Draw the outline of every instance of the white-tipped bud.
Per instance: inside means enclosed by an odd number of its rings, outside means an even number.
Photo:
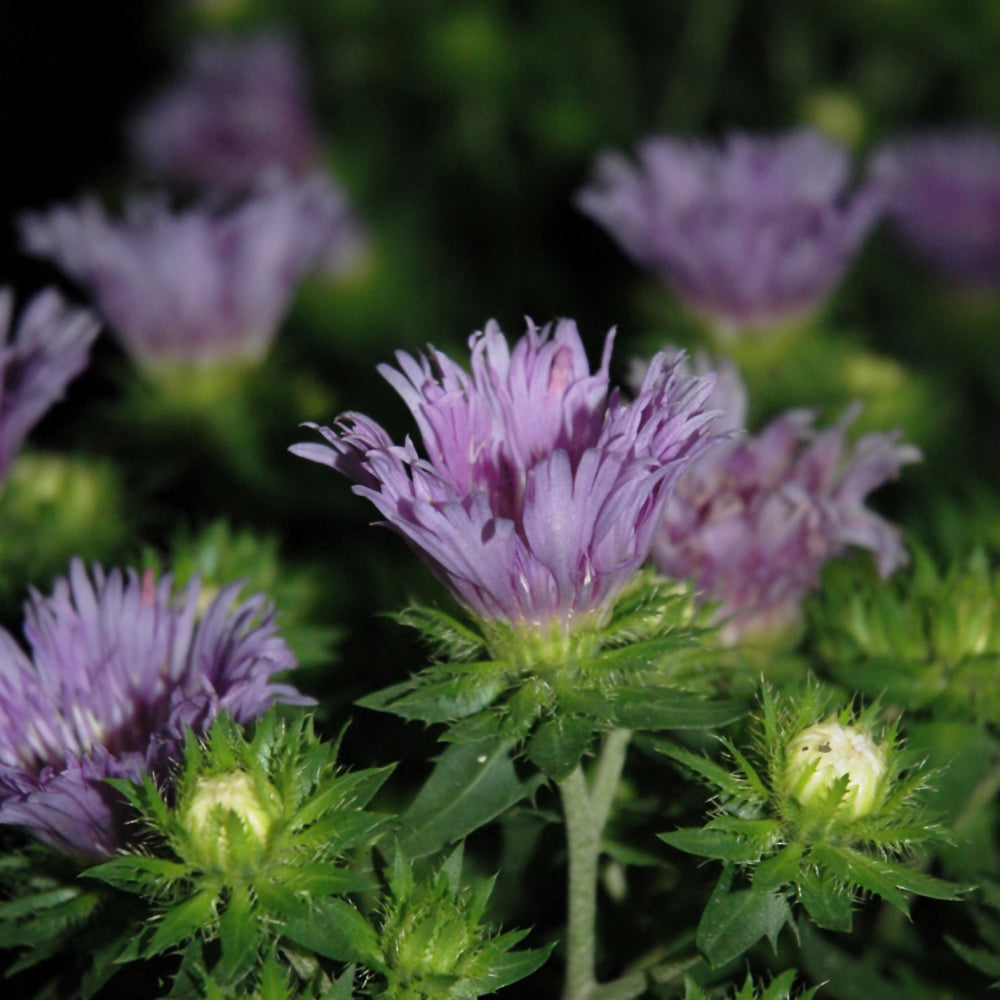
[[[277,812],[278,794],[273,788],[267,789],[269,802],[264,800],[248,774],[241,770],[199,778],[185,812],[185,826],[199,855],[199,860],[206,866],[222,870],[252,860],[247,858],[233,858],[226,830],[229,815],[235,813],[239,818],[255,853],[263,851]]]
[[[887,761],[884,751],[873,741],[868,731],[843,725],[834,720],[813,725],[802,732],[789,745],[787,761],[787,789],[802,805],[807,806],[819,796],[825,794],[839,778],[848,775],[847,789],[838,812],[853,821],[871,813],[876,805],[883,777],[887,769]]]

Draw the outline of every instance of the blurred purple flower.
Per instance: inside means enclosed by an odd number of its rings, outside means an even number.
[[[334,263],[339,254],[346,264],[358,252],[358,229],[343,192],[320,174],[295,182],[275,179],[230,212],[199,208],[173,213],[162,200],[133,200],[121,221],[111,221],[96,200],[86,200],[77,207],[57,207],[44,214],[25,214],[19,223],[26,252],[53,260],[93,295],[97,305],[135,362],[148,367],[179,362],[200,365],[235,359],[259,360],[268,349],[301,281],[311,270]]]
[[[87,367],[91,347],[100,329],[98,319],[88,311],[72,307],[53,289],[44,290],[31,299],[24,308],[17,322],[13,324],[13,295],[9,289],[0,289],[0,331],[3,337],[0,352],[0,485],[5,480],[8,468],[31,430],[56,401],[61,398],[68,384]]]
[[[318,142],[308,104],[300,54],[288,38],[267,33],[247,38],[222,37],[200,40],[190,49],[177,80],[147,105],[134,120],[130,136],[136,157],[147,173],[161,181],[229,193],[244,192],[275,168],[297,178],[313,170],[318,161]]]
[[[889,190],[889,217],[904,242],[943,276],[958,285],[973,288],[995,285],[1000,281],[1000,132],[979,129],[964,131],[943,131],[910,136],[886,145],[873,159],[873,171]]]
[[[799,130],[774,139],[731,134],[721,147],[661,137],[650,138],[639,146],[639,168],[617,153],[606,153],[597,160],[592,182],[577,194],[576,205],[606,229],[635,261],[655,272],[693,310],[707,316],[729,333],[772,328],[818,308],[834,289],[883,209],[883,194],[870,182],[851,190],[851,161],[848,149],[812,130]]]
[[[472,376],[433,348],[428,358],[396,353],[399,370],[383,365],[379,370],[407,403],[421,432],[427,458],[421,458],[410,439],[396,446],[378,424],[358,412],[341,415],[333,429],[315,427],[330,445],[298,444],[291,449],[295,454],[330,466],[356,482],[354,491],[372,501],[390,526],[408,540],[459,600],[483,620],[499,620],[536,631],[557,627],[566,632],[601,619],[646,558],[663,505],[678,475],[712,440],[712,414],[703,408],[713,379],[681,376],[662,356],[653,359],[634,404],[623,403],[616,391],[608,396],[613,331],[606,339],[600,370],[592,374],[574,321],[562,319],[553,330],[528,323],[527,333],[512,349],[494,320],[470,338]]]
[[[240,724],[255,720],[277,702],[302,705],[311,702],[288,685],[271,683],[275,674],[296,667],[294,656],[277,633],[274,615],[261,594],[239,602],[239,583],[223,588],[198,620],[200,584],[196,579],[178,596],[168,575],[157,584],[150,571],[141,580],[132,572],[94,570],[92,582],[82,562],[76,559],[49,599],[33,591],[26,609],[24,632],[33,651],[31,660],[7,632],[0,628],[0,824],[24,827],[40,840],[65,853],[101,858],[111,856],[126,840],[127,807],[103,778],[138,779],[145,768],[164,778],[164,765],[182,747],[186,725],[201,733],[223,709]]]
[[[716,615],[725,645],[786,630],[798,623],[804,596],[818,585],[821,567],[853,545],[873,551],[883,579],[907,561],[898,530],[863,505],[869,493],[897,476],[902,465],[921,459],[917,447],[899,442],[899,433],[866,435],[850,447],[846,433],[858,410],[852,407],[837,424],[817,432],[814,412],[795,409],[775,419],[758,435],[743,435],[719,442],[682,475],[667,506],[651,553],[658,570],[673,578],[694,580],[704,600],[720,603]],[[729,401],[714,394],[708,403],[734,413]],[[719,381],[732,393],[733,380]]]

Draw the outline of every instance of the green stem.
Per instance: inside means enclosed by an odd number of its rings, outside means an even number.
[[[598,990],[595,977],[597,870],[602,835],[620,779],[631,734],[628,730],[613,730],[606,737],[591,788],[579,764],[559,785],[567,834],[568,856],[567,935],[567,966],[563,1000],[587,1000]]]

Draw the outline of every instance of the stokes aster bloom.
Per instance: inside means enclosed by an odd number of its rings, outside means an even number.
[[[889,214],[892,223],[906,244],[945,277],[957,284],[974,288],[1000,283],[1000,132],[979,130],[918,134],[888,145],[875,157],[873,169],[890,191]]]
[[[775,138],[730,135],[721,147],[661,137],[650,138],[640,145],[638,169],[620,154],[606,153],[597,160],[592,183],[577,194],[577,206],[605,228],[638,263],[655,272],[691,309],[709,317],[729,333],[775,327],[819,307],[831,293],[883,209],[883,195],[869,182],[851,191],[851,161],[848,149],[808,129]]]
[[[303,176],[317,164],[318,142],[308,106],[299,53],[289,39],[272,33],[247,38],[221,37],[200,41],[190,50],[176,82],[157,97],[137,116],[132,128],[132,143],[137,160],[149,174],[163,181],[228,192],[241,192],[252,186],[265,174],[278,168],[290,176]]]
[[[0,354],[0,486],[5,480],[9,466],[30,431],[55,402],[61,398],[68,384],[87,367],[91,347],[100,329],[99,321],[89,312],[69,306],[54,289],[42,291],[27,304],[16,324],[12,324],[13,296],[9,289],[0,289],[0,333],[3,339]]]
[[[99,858],[111,856],[125,841],[129,810],[104,778],[138,779],[145,768],[161,776],[164,764],[183,747],[185,725],[201,733],[223,709],[238,723],[249,723],[276,703],[306,704],[311,702],[290,686],[271,682],[275,674],[296,667],[294,656],[277,633],[274,615],[261,594],[239,602],[239,583],[222,589],[198,620],[199,583],[196,579],[180,595],[174,595],[172,577],[156,579],[94,568],[92,581],[78,559],[47,599],[34,591],[27,606],[24,631],[33,652],[30,660],[9,634],[0,629],[0,824],[24,827],[40,840],[63,852]]]
[[[606,340],[600,369],[592,375],[575,323],[563,319],[553,329],[528,323],[527,334],[511,349],[495,321],[470,338],[472,376],[438,351],[419,358],[397,353],[398,370],[383,365],[379,370],[407,403],[420,430],[428,458],[421,458],[411,440],[396,446],[378,424],[357,412],[341,415],[333,429],[316,427],[330,445],[298,444],[291,449],[295,454],[330,466],[358,483],[353,489],[376,505],[388,525],[407,539],[460,601],[483,620],[498,620],[534,630],[556,627],[568,632],[582,622],[598,622],[645,559],[666,498],[679,474],[712,440],[712,414],[704,409],[713,379],[685,376],[660,355],[650,365],[634,403],[623,403],[616,391],[608,396],[613,331]]]
[[[814,429],[815,413],[796,409],[776,418],[758,435],[737,437],[719,443],[681,477],[665,511],[651,554],[658,569],[670,577],[694,580],[706,600],[717,601],[722,640],[730,646],[750,636],[782,631],[798,622],[804,595],[817,586],[823,565],[853,545],[873,551],[883,579],[907,561],[898,530],[863,505],[868,493],[896,477],[902,465],[921,459],[919,449],[899,442],[899,433],[866,435],[849,447],[846,430],[858,411],[850,409],[838,424],[821,431]],[[735,419],[743,406],[744,392],[740,383],[738,403],[714,397],[709,401]]]
[[[77,208],[57,207],[45,214],[28,214],[21,219],[22,240],[28,253],[53,260],[93,295],[100,310],[135,360],[146,367],[175,363],[202,365],[233,359],[257,360],[264,354],[286,314],[299,283],[309,271],[333,262],[338,253],[352,260],[358,247],[358,232],[344,193],[320,174],[296,183],[276,179],[230,212],[213,212],[201,207],[172,214],[162,200],[137,200],[129,204],[124,221],[111,221],[97,201],[87,200]]]

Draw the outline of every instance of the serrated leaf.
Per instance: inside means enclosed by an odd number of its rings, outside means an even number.
[[[219,937],[221,949],[221,958],[212,971],[214,979],[224,988],[232,988],[245,978],[254,964],[261,936],[250,893],[244,885],[237,885],[232,888],[227,906],[219,919]]]
[[[848,848],[836,848],[823,844],[817,844],[812,853],[814,861],[829,874],[837,878],[844,884],[857,887],[865,891],[879,896],[904,913],[908,913],[907,901],[891,872],[886,869],[885,863]]]
[[[536,730],[526,747],[526,755],[538,768],[552,780],[558,782],[567,777],[578,765],[589,747],[594,732],[591,720],[577,716],[557,716],[543,722]]]
[[[142,956],[148,958],[166,952],[192,937],[214,920],[217,897],[213,891],[202,890],[165,912],[148,943],[142,948]]]
[[[85,923],[99,907],[102,901],[99,892],[83,892],[77,889],[72,897],[64,899],[56,905],[47,905],[22,914],[7,926],[0,926],[0,947],[11,948],[24,945],[37,946],[47,941],[59,939],[65,932]],[[40,894],[51,898],[50,893]],[[24,902],[15,899],[14,903]]]
[[[521,980],[537,971],[548,959],[555,943],[547,947],[500,954],[490,958],[488,975],[482,977],[463,980],[462,985],[468,992],[463,991],[462,996],[482,996],[492,994],[498,990]]]
[[[336,961],[355,962],[378,971],[385,969],[376,931],[360,913],[346,901],[338,899],[326,899],[302,909],[300,913],[284,921],[281,926],[283,934],[298,945],[317,955]]]
[[[798,884],[800,900],[811,918],[817,926],[826,930],[845,933],[850,932],[853,922],[853,908],[851,895],[848,889],[829,878],[824,878],[813,871],[799,878]]]
[[[389,712],[406,719],[435,723],[448,722],[476,714],[491,704],[509,686],[502,672],[507,668],[505,664],[492,662],[465,665],[462,674],[441,680],[428,682],[424,677],[419,676],[410,681],[361,698],[357,703],[363,707]]]
[[[589,716],[606,727],[616,727],[634,730],[661,730],[718,728],[746,716],[747,709],[741,703],[726,701],[710,701],[698,695],[665,687],[645,686],[632,687],[618,686],[604,692],[586,692],[572,698],[571,705],[575,713]]]
[[[397,847],[409,858],[422,857],[460,839],[489,822],[518,802],[532,794],[542,779],[522,783],[515,771],[510,756],[513,741],[450,744],[437,761],[433,772],[411,805],[399,819],[405,829]]]
[[[299,830],[320,818],[327,812],[338,807],[347,802],[358,809],[363,809],[380,789],[393,772],[395,764],[386,767],[367,769],[329,779],[325,788],[309,796],[305,803],[296,811],[292,820],[292,827]]]
[[[722,818],[711,821],[705,828],[687,828],[657,835],[660,839],[672,846],[691,854],[737,863],[747,863],[756,862],[779,842],[782,830],[781,824],[771,820],[741,820],[729,818]]]
[[[14,899],[0,905],[0,921],[16,920],[26,916],[34,915],[63,905],[79,897],[83,891],[80,887],[70,885]]]
[[[791,920],[791,913],[787,902],[782,894],[752,888],[731,892],[732,870],[726,868],[708,903],[696,933],[696,944],[713,967],[718,967],[740,956],[765,935],[774,947],[781,928]]]
[[[143,855],[124,855],[87,869],[81,874],[85,877],[98,879],[116,888],[135,893],[142,893],[151,885],[164,882],[178,882],[190,876],[191,868],[186,864],[165,859]]]
[[[695,754],[677,745],[663,741],[659,741],[654,745],[658,751],[667,755],[701,776],[707,781],[721,790],[727,797],[741,801],[762,801],[764,797],[752,794],[758,790],[760,783],[759,777],[753,771],[753,780],[734,773],[725,767],[702,755]]]

